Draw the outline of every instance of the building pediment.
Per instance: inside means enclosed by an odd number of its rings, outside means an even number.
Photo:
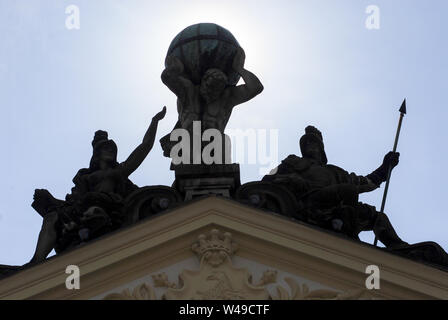
[[[49,259],[45,262],[17,273],[0,281],[0,299],[252,299],[343,299],[364,298],[387,299],[448,299],[448,274],[435,268],[386,252],[381,249],[355,241],[267,212],[249,207],[235,201],[213,196],[187,202],[182,206],[106,236]],[[77,265],[80,270],[80,290],[68,290],[64,284],[68,275],[64,272],[69,265]],[[380,290],[367,290],[365,285],[367,277],[366,268],[371,265],[379,266],[380,274]]]

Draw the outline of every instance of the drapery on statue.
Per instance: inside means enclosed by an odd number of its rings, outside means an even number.
[[[265,176],[263,180],[286,186],[293,191],[302,206],[301,210],[306,221],[326,228],[342,232],[351,237],[359,240],[358,235],[361,231],[368,231],[373,230],[378,239],[388,248],[398,249],[409,245],[399,238],[386,215],[377,211],[375,207],[359,202],[358,197],[360,193],[369,192],[378,188],[382,182],[386,181],[389,165],[392,169],[399,163],[399,153],[389,152],[384,158],[383,164],[377,169],[367,176],[360,176],[346,171],[334,165],[328,165],[321,132],[313,126],[309,126],[305,129],[305,133],[300,140],[301,157],[290,155],[279,165],[275,174]]]
[[[43,224],[39,236],[35,253],[30,263],[42,262],[54,248],[58,254],[76,239],[83,241],[94,238],[107,232],[119,228],[126,217],[122,209],[124,199],[138,188],[128,178],[140,165],[150,152],[154,144],[158,123],[166,115],[166,107],[154,116],[141,144],[133,151],[126,161],[117,163],[117,147],[114,141],[109,139],[106,131],[97,131],[92,142],[93,152],[89,168],[79,170],[73,181],[75,185],[64,201],[56,199],[46,190],[42,189],[35,190],[33,207],[43,218]]]
[[[246,84],[237,86],[229,85],[227,75],[221,70],[217,68],[209,68],[204,74],[201,80],[200,84],[195,84],[184,74],[184,66],[180,59],[174,56],[167,56],[165,63],[166,67],[161,76],[163,82],[177,97],[177,106],[179,118],[173,130],[180,128],[188,130],[192,136],[193,121],[201,121],[202,131],[209,129],[217,129],[223,134],[230,117],[232,111],[234,107],[250,100],[263,91],[263,86],[258,78],[251,72],[244,69],[245,55],[243,48],[239,47],[233,61],[232,67],[234,72],[241,76]],[[172,146],[178,142],[170,142],[170,133],[160,140],[164,152],[164,156],[169,157]]]

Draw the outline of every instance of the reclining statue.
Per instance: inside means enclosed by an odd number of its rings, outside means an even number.
[[[43,261],[53,248],[58,253],[75,243],[79,243],[99,236],[107,232],[118,229],[126,219],[125,213],[122,209],[124,205],[124,199],[138,188],[128,178],[141,164],[153,147],[157,129],[158,123],[166,114],[166,107],[154,116],[141,144],[133,151],[126,161],[117,163],[117,147],[114,141],[109,139],[106,131],[97,131],[92,142],[93,152],[89,168],[79,170],[73,180],[75,185],[64,201],[54,198],[47,190],[41,189],[35,190],[33,207],[43,218],[43,224],[39,236],[35,253],[30,263],[37,263]]]
[[[262,180],[285,186],[292,191],[301,205],[300,214],[308,222],[329,229],[341,232],[357,240],[360,232],[373,230],[378,239],[388,248],[397,249],[409,245],[402,241],[395,231],[386,215],[377,211],[373,206],[359,202],[358,197],[360,193],[369,192],[378,188],[382,182],[386,181],[389,168],[393,169],[399,163],[399,153],[389,152],[384,158],[383,164],[376,170],[366,176],[362,176],[350,173],[336,166],[327,164],[327,160],[321,132],[313,126],[309,126],[305,129],[305,133],[300,140],[300,147],[303,157],[292,155],[288,156],[276,169],[274,174],[265,176]]]

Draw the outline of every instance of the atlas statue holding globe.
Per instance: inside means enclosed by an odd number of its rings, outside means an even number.
[[[263,86],[259,79],[251,72],[244,68],[245,58],[245,53],[231,33],[227,30],[215,24],[209,23],[202,23],[188,27],[176,36],[169,48],[165,63],[165,68],[161,76],[163,82],[177,97],[177,107],[179,118],[173,130],[180,129],[186,129],[193,137],[193,121],[200,121],[202,132],[208,129],[216,129],[224,135],[224,131],[234,107],[250,100],[263,91]],[[171,140],[171,132],[160,140],[165,157],[170,157],[171,148],[178,142]],[[244,80],[244,84],[237,86],[240,77]]]

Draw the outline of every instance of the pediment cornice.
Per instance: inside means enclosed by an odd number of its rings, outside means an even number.
[[[448,299],[448,273],[386,252],[378,248],[341,237],[337,235],[270,213],[255,209],[227,199],[212,196],[193,201],[168,212],[151,218],[50,259],[41,264],[25,270],[0,281],[0,299],[87,299],[192,256],[194,254],[191,247],[201,233],[206,233],[216,228],[224,232],[230,232],[237,243],[239,256],[266,264],[278,269],[286,271],[343,291],[365,289],[365,270],[368,265],[378,265],[381,271],[381,289],[374,293],[378,298],[393,299]],[[65,268],[69,265],[78,265],[81,271],[81,290],[66,290],[65,285]]]

